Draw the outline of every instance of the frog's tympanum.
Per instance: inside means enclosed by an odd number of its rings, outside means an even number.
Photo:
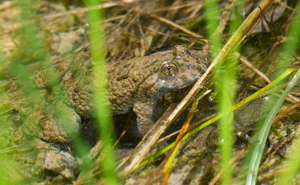
[[[120,114],[128,112],[131,108],[136,113],[139,132],[144,135],[149,129],[153,125],[152,116],[153,109],[158,99],[164,94],[173,90],[182,88],[192,83],[203,74],[207,67],[207,62],[204,55],[197,55],[183,45],[177,45],[171,50],[162,52],[158,52],[144,57],[136,58],[126,61],[110,62],[107,67],[109,88],[109,97],[111,104],[113,114]],[[90,94],[92,94],[91,76],[89,75],[91,70],[91,65],[86,55],[86,60],[81,60],[70,68],[74,68],[64,76],[65,85],[72,104],[77,112],[84,117],[93,117],[93,99]]]

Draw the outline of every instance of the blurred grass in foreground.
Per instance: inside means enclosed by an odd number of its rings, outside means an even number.
[[[96,109],[97,121],[100,135],[103,143],[102,151],[104,158],[101,164],[108,185],[109,184],[115,185],[119,184],[118,178],[116,170],[116,164],[114,152],[112,149],[113,143],[115,140],[113,136],[112,119],[110,110],[110,106],[104,105],[108,102],[107,97],[108,92],[107,85],[106,65],[105,58],[105,39],[101,39],[105,36],[104,30],[104,26],[102,24],[98,25],[103,19],[103,13],[102,9],[99,10],[90,8],[92,9],[88,13],[90,28],[90,32],[89,36],[91,45],[91,53],[93,60],[93,68],[94,92],[96,105]],[[99,0],[89,0],[89,7],[95,6],[99,4]]]
[[[221,184],[232,184],[232,165],[230,161],[233,156],[233,124],[234,116],[233,112],[227,111],[235,104],[235,89],[237,74],[237,66],[238,62],[235,57],[230,57],[232,58],[226,60],[221,66],[217,65],[214,69],[214,73],[213,77],[214,79],[215,91],[217,98],[217,104],[218,112],[223,115],[219,121],[219,128],[220,158],[221,163],[220,166],[222,170],[221,180]],[[205,6],[206,24],[208,28],[207,31],[209,42],[210,52],[213,60],[222,49],[221,33],[219,33],[218,27],[221,22],[219,18],[221,16],[218,12],[218,2],[205,0]],[[235,24],[230,24],[230,31],[235,32],[233,31],[237,30],[239,25]],[[234,51],[238,50],[236,47]],[[212,14],[213,11],[216,14]]]
[[[220,130],[219,134],[220,150],[221,148],[220,155],[221,167],[224,172],[221,177],[221,184],[231,184],[232,178],[231,166],[229,162],[232,156],[232,135],[233,112],[226,112],[223,117],[219,120],[219,126]],[[218,112],[224,112],[233,105],[234,99],[234,90],[227,85],[232,83],[231,74],[233,76],[236,72],[230,73],[230,70],[237,70],[233,68],[230,69],[228,66],[230,66],[229,61],[225,61],[222,65],[215,68],[214,71],[214,76],[215,92],[217,96],[217,100]],[[221,33],[217,33],[217,29],[220,22],[219,19],[219,13],[212,14],[212,12],[218,12],[218,2],[214,0],[212,1],[205,0],[205,2],[206,24],[208,28],[207,31],[209,43],[210,50],[213,60],[221,50],[222,45],[221,38]]]
[[[3,68],[1,68],[0,73],[0,124],[0,152],[0,158],[3,160],[0,160],[0,183],[1,185],[5,185],[9,184],[8,178],[9,174],[8,175],[7,164],[3,161],[8,161],[6,162],[12,161],[11,156],[6,154],[5,153],[5,149],[6,151],[8,147],[11,147],[8,140],[9,136],[9,116],[8,109],[9,109],[5,103],[7,97],[4,95],[5,87],[5,80],[3,76]],[[3,57],[1,50],[0,52],[0,65],[4,67],[5,66],[4,61],[4,55]],[[1,47],[0,50],[2,49]]]
[[[13,75],[23,89],[24,96],[28,97],[27,103],[28,107],[21,107],[24,108],[29,109],[29,113],[34,111],[34,106],[39,106],[48,105],[46,99],[40,91],[35,85],[31,79],[32,73],[29,69],[32,64],[36,63],[40,64],[40,67],[44,67],[50,86],[50,90],[59,101],[63,102],[63,97],[65,93],[59,78],[58,72],[52,64],[48,56],[46,46],[42,43],[46,43],[37,36],[39,36],[39,32],[36,20],[35,10],[31,6],[37,1],[29,1],[18,0],[16,5],[20,7],[22,30],[19,32],[21,40],[18,50],[15,54],[16,58],[9,62],[13,63],[12,68]],[[101,100],[99,105],[99,101],[97,101],[101,111],[100,123],[101,122],[100,129],[102,131],[102,137],[104,140],[104,151],[107,155],[107,157],[104,161],[104,172],[108,172],[105,170],[110,168],[110,172],[104,174],[108,177],[108,184],[117,184],[118,180],[115,170],[115,164],[113,152],[111,149],[111,144],[105,144],[107,143],[111,143],[111,132],[108,131],[111,123],[111,118],[107,120],[107,116],[102,116],[109,113],[109,108],[104,106],[104,100]],[[92,182],[93,177],[89,175],[83,175],[92,170],[92,164],[90,159],[88,158],[89,150],[85,141],[80,137],[74,137],[72,141],[75,152],[82,161],[80,167],[85,182]],[[92,45],[92,54],[95,54],[95,48],[100,55],[94,57],[95,61],[105,62],[104,58],[105,58],[104,46],[101,39],[97,39],[103,37],[104,33],[98,31],[102,29],[96,28],[92,23],[100,20],[100,11],[95,10],[89,14],[96,19],[90,19],[92,33],[91,38],[91,42],[98,41],[100,40],[100,50],[98,46]],[[23,177],[25,181],[21,179],[17,181],[10,176],[14,173],[14,170],[8,171],[4,169],[12,169],[13,166],[6,166],[11,164],[6,162],[10,160],[8,154],[4,160],[3,158],[3,168],[0,168],[1,175],[0,179],[1,183],[5,183],[6,178],[10,183],[15,182],[18,184],[34,183],[34,179],[28,179],[28,177]],[[58,119],[63,123],[65,128],[69,130],[72,126],[69,126],[73,120],[65,112],[65,104],[62,103],[62,107],[57,107],[59,111]],[[1,125],[10,126],[11,123],[4,124],[3,120],[8,121],[5,112],[7,112],[5,105],[1,104],[2,116],[3,117]],[[95,69],[97,70],[95,78],[99,78],[99,74],[106,78],[105,71],[95,65]],[[27,120],[23,120],[21,126],[26,125],[28,128],[37,126]],[[106,94],[105,89],[95,90],[96,96],[100,94],[102,99],[106,97],[102,94]],[[29,142],[34,142],[34,137],[29,136]],[[22,167],[16,167],[16,169],[22,169]],[[103,125],[108,125],[109,127],[103,127]],[[101,82],[106,82],[104,78]],[[22,115],[26,117],[30,115]],[[2,175],[7,173],[10,175]],[[106,107],[106,111],[103,111]],[[14,148],[13,151],[17,151]]]

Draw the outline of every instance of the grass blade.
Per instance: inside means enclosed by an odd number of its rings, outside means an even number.
[[[114,154],[112,148],[112,119],[109,106],[106,105],[107,99],[107,77],[106,73],[105,52],[105,46],[103,37],[104,33],[104,27],[102,24],[98,24],[103,18],[103,12],[100,10],[94,9],[91,7],[99,5],[99,0],[89,0],[89,5],[91,9],[88,13],[90,28],[90,42],[92,43],[91,48],[91,54],[93,58],[93,67],[94,91],[96,106],[96,112],[99,129],[103,143],[103,149],[102,151],[105,157],[105,158],[102,162],[102,168],[107,179],[106,184],[119,184],[118,179],[117,173],[115,172],[116,168],[116,163]]]

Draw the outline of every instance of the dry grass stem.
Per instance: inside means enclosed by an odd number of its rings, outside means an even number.
[[[0,5],[0,11],[3,11],[5,9],[10,8],[14,6],[15,6],[15,2],[6,1],[5,3],[4,1],[4,3]]]
[[[215,32],[214,32],[212,37],[215,37],[217,35],[221,35],[221,34],[225,28],[230,18],[231,13],[231,9],[229,9],[230,6],[231,8],[233,4],[233,0],[228,0],[224,11],[223,12],[218,26]]]
[[[162,17],[159,17],[153,14],[150,14],[151,17],[156,19],[160,21],[170,25],[190,35],[197,38],[202,39],[200,40],[206,43],[207,43],[207,40],[202,38],[204,37],[202,36],[190,31],[187,29],[173,22]]]
[[[245,57],[236,52],[234,54],[235,58],[236,57],[246,66],[252,70],[258,75],[262,78],[268,83],[271,83],[271,80],[259,70],[252,65]]]

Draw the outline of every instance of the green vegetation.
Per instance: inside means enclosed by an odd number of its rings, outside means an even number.
[[[101,162],[102,169],[104,170],[104,174],[107,179],[106,184],[116,185],[118,184],[118,176],[116,170],[116,163],[114,153],[112,149],[113,143],[116,140],[112,140],[113,136],[113,131],[112,120],[109,106],[105,105],[105,102],[107,102],[107,78],[106,74],[105,47],[104,40],[98,38],[103,38],[104,34],[104,28],[102,24],[98,24],[103,18],[103,12],[96,9],[94,11],[92,7],[98,5],[99,0],[89,0],[89,6],[92,10],[88,12],[89,21],[90,27],[90,42],[92,43],[91,48],[91,53],[93,58],[94,66],[93,64],[94,76],[93,74],[94,79],[102,79],[96,81],[99,83],[94,83],[94,90],[96,106],[96,112],[100,135],[102,136],[101,139],[103,143],[102,151],[105,159]],[[99,84],[100,81],[103,84]]]

